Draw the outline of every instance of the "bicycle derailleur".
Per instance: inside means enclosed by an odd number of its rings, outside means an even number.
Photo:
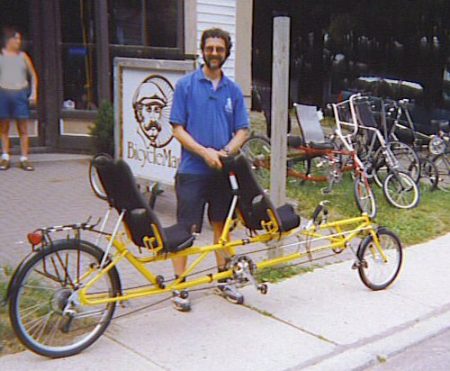
[[[268,286],[264,283],[260,284],[255,280],[254,273],[257,268],[256,264],[249,257],[245,256],[234,256],[227,264],[227,268],[232,270],[233,274],[233,278],[236,283],[243,285],[247,283],[254,285],[257,290],[262,294],[267,294],[268,290]]]

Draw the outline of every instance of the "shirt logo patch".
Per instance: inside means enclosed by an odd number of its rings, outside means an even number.
[[[225,111],[229,113],[232,113],[233,111],[232,101],[230,97],[228,97],[225,105]]]

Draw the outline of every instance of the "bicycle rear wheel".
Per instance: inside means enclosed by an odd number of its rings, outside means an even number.
[[[258,182],[263,189],[270,189],[270,169],[271,151],[271,147],[269,139],[263,136],[256,135],[247,139],[241,147],[241,151],[250,163],[254,174]]]
[[[420,163],[421,161],[421,173],[420,182],[421,188],[427,190],[432,191],[437,189],[439,178],[439,172],[437,166],[430,160],[426,158],[421,158]]]
[[[357,255],[359,260],[358,271],[360,277],[365,286],[375,291],[384,289],[391,285],[397,277],[401,268],[403,257],[403,252],[401,243],[398,237],[392,232],[384,228],[380,228],[377,232],[377,236],[380,244],[379,250],[376,245],[373,236],[366,237],[360,244],[358,248]],[[380,250],[383,252],[382,256]]]
[[[370,218],[374,219],[377,214],[377,202],[374,194],[367,178],[363,177],[357,177],[354,182],[354,194],[357,206],[361,213],[366,213]]]
[[[80,304],[79,291],[87,280],[93,278],[98,272],[98,267],[104,252],[89,242],[71,239],[57,241],[35,255],[20,269],[11,293],[9,311],[12,326],[19,340],[29,349],[41,355],[54,358],[71,356],[78,353],[88,347],[100,337],[108,326],[115,310],[115,302],[91,306],[84,306]],[[112,268],[96,282],[91,290],[105,298],[116,297],[120,291],[120,282],[116,268]]]
[[[420,200],[420,191],[416,182],[406,173],[395,171],[397,172],[391,172],[386,178],[383,185],[383,192],[388,202],[395,207],[403,209],[410,209],[416,207]]]
[[[446,192],[450,192],[450,153],[445,153],[438,156],[434,158],[433,163],[437,167],[439,175],[439,179],[437,185],[439,189]]]

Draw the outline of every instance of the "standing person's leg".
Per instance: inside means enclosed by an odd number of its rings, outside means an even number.
[[[21,146],[21,151],[20,166],[23,170],[30,171],[34,170],[33,166],[29,163],[28,159],[29,147],[29,142],[27,122],[30,116],[28,97],[27,89],[23,89],[15,93],[12,101],[13,107],[13,115],[17,120],[17,129],[19,133],[20,140]]]
[[[29,140],[28,131],[27,120],[25,120],[19,119],[21,120],[17,120],[17,129],[19,133],[21,148],[21,153],[20,164],[21,168],[27,171],[31,171],[34,170],[33,166],[29,163],[28,159],[29,147]]]
[[[2,119],[1,121],[0,119],[1,140],[2,144],[2,157],[0,163],[0,170],[5,170],[9,169],[10,165],[9,149],[10,145],[9,138],[9,129],[10,125],[9,120]]]
[[[205,199],[204,194],[205,190],[204,177],[193,174],[176,174],[175,186],[177,201],[177,223],[181,223],[191,230],[195,229],[196,232],[201,232],[202,220],[205,204]],[[187,291],[174,291],[173,303],[176,310],[183,311],[189,311],[191,307]],[[187,264],[187,256],[172,259],[172,261],[176,277],[180,277],[185,272]]]

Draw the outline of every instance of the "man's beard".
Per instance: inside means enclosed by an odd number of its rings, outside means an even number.
[[[215,57],[216,58],[206,57],[204,53],[203,56],[203,58],[205,63],[209,69],[214,70],[220,69],[222,67],[226,60],[226,58],[223,59]],[[217,65],[211,65],[211,61],[215,61],[214,60],[218,61],[220,63]]]

